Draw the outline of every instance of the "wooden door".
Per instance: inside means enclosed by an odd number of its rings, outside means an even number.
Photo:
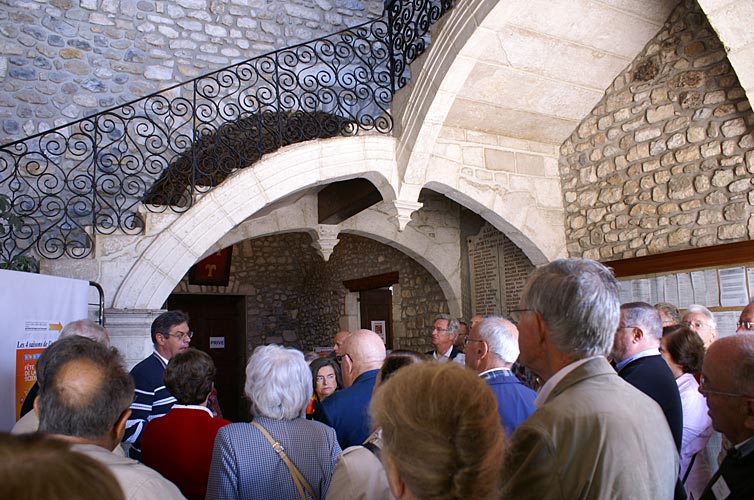
[[[244,298],[240,296],[202,295],[174,295],[169,296],[167,303],[168,309],[179,309],[189,314],[190,319],[189,326],[195,333],[190,345],[211,355],[216,367],[215,385],[218,395],[218,399],[224,418],[235,422],[249,419],[248,406],[243,395],[244,377],[246,360],[245,351],[245,314]],[[219,339],[225,346],[220,348],[210,348],[210,338],[214,338],[216,344]]]
[[[384,322],[385,328],[384,335],[387,349],[392,349],[393,338],[392,329],[392,291],[388,288],[380,288],[378,289],[364,290],[360,291],[360,306],[361,328],[375,330],[372,326],[372,321]]]

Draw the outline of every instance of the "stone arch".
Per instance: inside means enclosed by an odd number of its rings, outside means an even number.
[[[193,206],[153,238],[145,237],[148,243],[122,281],[113,299],[113,307],[121,309],[159,309],[172,290],[187,271],[209,248],[235,227],[260,210],[292,194],[320,184],[362,176],[371,181],[380,192],[384,200],[391,201],[396,197],[398,179],[395,162],[395,138],[380,136],[358,136],[306,142],[290,146],[268,156],[253,167],[240,170],[215,189],[199,198]]]
[[[438,283],[446,298],[451,314],[460,315],[462,303],[459,248],[456,241],[440,241],[427,235],[410,224],[403,231],[399,231],[397,226],[391,218],[392,204],[384,200],[383,202],[358,214],[335,226],[338,233],[347,233],[369,238],[396,249],[410,257],[426,269]],[[318,237],[316,217],[312,215],[316,207],[316,198],[313,196],[308,199],[298,200],[295,206],[284,207],[262,217],[245,222],[226,234],[201,257],[244,240],[292,232],[305,232],[311,235],[314,240]],[[302,209],[301,204],[309,206],[310,210]]]
[[[728,59],[746,94],[751,105],[754,94],[754,33],[746,20],[754,19],[754,4],[746,0],[723,1],[719,0],[697,0],[699,5],[705,14],[710,24],[716,32],[728,55]]]
[[[422,67],[409,86],[411,93],[396,104],[396,115],[402,126],[398,150],[398,167],[403,177],[399,199],[406,202],[417,200],[422,187],[437,186],[437,190],[480,214],[520,246],[533,262],[540,263],[566,254],[562,195],[543,197],[538,192],[538,182],[558,179],[557,166],[548,173],[525,172],[527,176],[508,182],[508,172],[519,174],[518,167],[507,172],[484,172],[484,178],[473,179],[473,172],[488,159],[471,154],[466,158],[467,149],[491,149],[512,154],[544,155],[557,162],[558,148],[599,100],[605,89],[664,23],[677,1],[638,2],[619,6],[588,3],[567,7],[556,5],[543,11],[541,2],[520,3],[508,1],[470,0],[459,5],[451,12],[422,62]],[[517,92],[527,97],[516,102],[504,116],[514,127],[497,122],[486,137],[467,120],[459,119],[459,109],[476,121],[491,117],[483,111],[484,104],[514,96]],[[450,162],[445,154],[452,134],[464,136],[452,146],[461,150],[461,160]],[[621,43],[610,43],[606,33],[617,26],[623,27]],[[530,39],[549,49],[531,49]],[[563,61],[553,61],[548,54],[561,53]],[[569,104],[551,112],[552,104],[561,102]],[[467,101],[461,108],[454,107],[459,99]],[[518,135],[512,130],[517,127],[525,131]],[[533,93],[525,92],[527,86],[537,90]],[[596,69],[584,72],[585,64]],[[490,63],[491,54],[500,61]],[[541,63],[528,64],[539,59]]]

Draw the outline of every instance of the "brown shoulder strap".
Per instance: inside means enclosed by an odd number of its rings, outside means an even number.
[[[306,496],[304,492],[304,488],[314,500],[318,500],[317,496],[308,482],[284,451],[283,446],[273,438],[270,434],[262,425],[254,421],[250,423],[255,426],[264,436],[272,446],[273,450],[276,452],[286,465],[290,472],[296,487],[302,500],[306,500]]]

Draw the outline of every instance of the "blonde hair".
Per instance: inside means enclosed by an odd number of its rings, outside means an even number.
[[[371,403],[370,412],[373,419],[382,429],[383,453],[393,461],[407,487],[419,498],[430,500],[475,499],[499,498],[499,488],[503,459],[503,433],[498,414],[496,399],[487,385],[477,374],[454,363],[419,363],[402,368],[378,389]]]
[[[3,494],[16,500],[67,500],[71,499],[84,500],[125,500],[125,496],[116,478],[106,465],[84,454],[72,450],[67,442],[48,438],[41,434],[8,435],[0,433],[0,483],[3,489]]]

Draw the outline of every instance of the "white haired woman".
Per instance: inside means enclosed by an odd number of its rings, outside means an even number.
[[[304,419],[305,410],[313,391],[311,373],[301,352],[278,346],[259,346],[251,357],[246,369],[245,394],[251,402],[252,423],[235,423],[221,428],[216,436],[206,498],[217,499],[268,499],[273,500],[320,499],[325,497],[337,459],[341,452],[334,430],[318,422]]]

